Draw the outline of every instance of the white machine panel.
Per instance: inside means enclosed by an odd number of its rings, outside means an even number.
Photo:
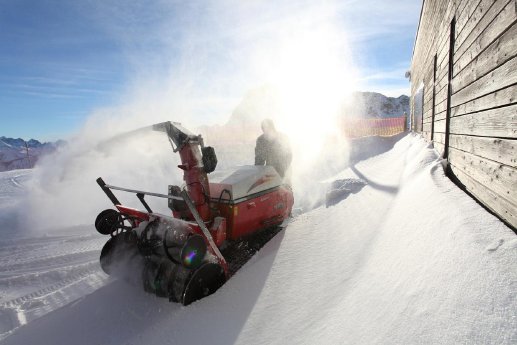
[[[235,169],[230,170],[216,171],[209,175],[210,185],[210,192],[211,198],[218,199],[222,194],[222,200],[227,200],[230,198],[228,193],[221,194],[224,189],[228,190],[231,194],[233,200],[244,198],[250,195],[254,194],[280,186],[283,183],[281,178],[272,166],[262,166],[249,165],[245,166],[241,166]]]

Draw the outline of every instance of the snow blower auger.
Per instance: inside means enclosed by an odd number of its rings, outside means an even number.
[[[231,171],[222,171],[211,174],[211,183],[206,175],[215,171],[217,161],[213,147],[205,147],[201,136],[192,134],[178,123],[164,122],[144,129],[166,132],[174,152],[179,152],[185,187],[169,186],[167,195],[118,187],[107,184],[99,177],[97,182],[116,208],[102,211],[96,218],[95,225],[97,231],[110,237],[101,252],[100,261],[102,269],[108,274],[118,274],[130,280],[141,279],[145,290],[158,296],[186,305],[213,293],[227,281],[249,258],[282,229],[282,224],[290,215],[294,200],[290,187],[284,184],[275,169],[269,166],[244,166]],[[122,205],[111,190],[135,193],[146,211],[142,211]],[[145,200],[145,196],[153,196],[167,199],[172,216],[154,213]]]

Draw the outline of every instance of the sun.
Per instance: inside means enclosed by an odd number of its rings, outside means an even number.
[[[269,80],[277,91],[281,110],[275,120],[279,129],[288,135],[295,150],[295,157],[300,161],[292,163],[298,165],[298,171],[301,167],[300,160],[309,161],[316,159],[327,144],[330,137],[339,136],[339,119],[343,102],[354,88],[355,74],[344,34],[329,25],[319,25],[318,27],[308,26],[306,30],[298,31],[285,36],[270,71]]]

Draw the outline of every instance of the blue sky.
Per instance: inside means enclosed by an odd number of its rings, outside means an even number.
[[[324,25],[334,35],[333,50],[354,69],[353,88],[359,90],[377,91],[393,96],[408,92],[409,85],[403,74],[409,67],[422,2],[413,0],[384,1],[378,0],[360,0],[322,1],[315,5],[313,1],[240,1],[236,0],[214,1],[130,1],[0,0],[0,135],[47,140],[64,138],[81,127],[91,113],[97,110],[130,103],[134,97],[152,94],[154,98],[183,95],[188,90],[187,100],[198,103],[197,122],[215,123],[224,121],[248,90],[268,82],[270,67],[280,55],[273,52],[283,49],[290,38],[317,30]],[[168,92],[172,89],[181,89],[183,93]]]

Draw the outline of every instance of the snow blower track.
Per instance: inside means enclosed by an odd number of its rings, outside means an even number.
[[[232,243],[222,250],[220,251],[226,259],[229,265],[230,276],[232,276],[254,256],[261,248],[281,231],[285,229],[285,226],[278,226],[263,230],[256,234],[245,239]]]

